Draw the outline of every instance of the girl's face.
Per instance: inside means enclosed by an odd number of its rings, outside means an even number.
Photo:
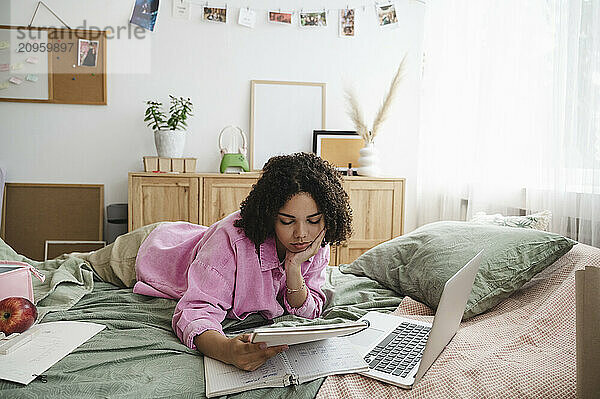
[[[325,224],[324,216],[320,211],[310,194],[302,192],[290,198],[279,211],[275,219],[274,227],[278,254],[281,260],[285,256],[286,250],[295,253],[305,250],[319,235],[324,228]]]

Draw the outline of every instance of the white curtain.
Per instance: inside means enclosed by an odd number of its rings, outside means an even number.
[[[425,29],[422,110],[420,127],[417,220],[419,225],[438,220],[466,220],[475,212],[514,214],[550,210],[553,214],[550,230],[600,247],[600,0],[442,0],[428,3]]]

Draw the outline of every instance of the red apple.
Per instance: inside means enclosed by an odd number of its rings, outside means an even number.
[[[15,333],[21,333],[25,331],[35,323],[38,313],[35,305],[27,299],[22,297],[9,297],[0,301],[0,331],[8,335]]]

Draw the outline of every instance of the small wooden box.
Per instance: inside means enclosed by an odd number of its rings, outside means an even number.
[[[171,171],[183,173],[184,171],[184,159],[182,158],[172,158],[171,161]]]
[[[196,171],[196,158],[184,158],[184,172],[187,173],[195,173]]]
[[[158,171],[158,157],[144,156],[143,159],[144,167],[144,171],[148,172],[151,171]]]
[[[143,159],[145,172],[151,172],[156,171],[165,172],[194,173],[196,168],[196,158],[170,158],[150,156],[144,156]]]
[[[164,172],[168,172],[172,171],[171,164],[171,158],[163,158],[159,157],[158,160],[158,170]]]

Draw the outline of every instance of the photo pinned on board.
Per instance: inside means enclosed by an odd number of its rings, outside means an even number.
[[[355,37],[355,9],[340,9],[339,28],[339,35],[342,37]]]
[[[130,21],[130,23],[137,25],[145,29],[152,31],[154,30],[155,25],[158,13],[159,5],[159,0],[136,0],[133,12]]]
[[[326,18],[327,14],[325,10],[317,12],[300,12],[299,17],[299,22],[301,27],[327,27],[327,20]]]
[[[97,59],[99,48],[99,41],[95,41],[83,39],[79,39],[78,44],[78,66],[96,67],[97,63]]]
[[[244,8],[242,7],[239,11],[238,24],[249,28],[253,28],[255,27],[256,19],[256,12],[248,7]]]
[[[223,8],[211,7],[203,6],[203,20],[210,21],[220,23],[227,23],[227,8]]]
[[[388,27],[397,26],[398,21],[395,7],[395,3],[388,3],[384,4],[376,4],[376,11],[380,27]]]
[[[291,25],[292,21],[292,15],[294,15],[290,12],[270,11],[268,13],[268,18],[269,22],[282,24]]]

